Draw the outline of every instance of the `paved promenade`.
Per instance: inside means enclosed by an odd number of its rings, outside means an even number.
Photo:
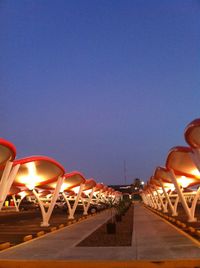
[[[11,248],[0,253],[0,260],[7,259],[46,260],[107,260],[152,260],[159,261],[163,260],[188,259],[200,259],[200,248],[188,238],[183,235],[171,226],[163,221],[157,216],[152,213],[139,204],[135,205],[133,234],[132,239],[132,247],[76,247],[77,244],[95,230],[99,226],[105,222],[110,216],[109,210],[104,212],[79,223],[64,228],[56,232],[23,244],[19,245],[15,248]]]

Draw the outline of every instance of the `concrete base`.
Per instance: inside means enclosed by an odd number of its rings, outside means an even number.
[[[188,219],[188,222],[197,222],[197,218],[191,218],[193,219]]]

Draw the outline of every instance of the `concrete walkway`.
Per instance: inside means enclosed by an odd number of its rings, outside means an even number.
[[[168,223],[164,222],[161,218],[150,211],[139,205],[135,206],[134,226],[134,230],[132,244],[136,258],[136,259],[141,260],[158,260],[181,259],[187,259],[200,258],[200,247],[195,244],[195,243],[178,231]]]
[[[200,248],[189,239],[178,232],[174,228],[146,209],[140,204],[135,204],[134,221],[134,226],[132,240],[132,247],[76,247],[77,244],[91,233],[107,220],[110,216],[109,210],[87,220],[65,228],[45,236],[4,251],[0,253],[0,260],[6,259],[47,260],[51,259],[52,260],[151,260],[188,259],[196,259],[200,258]]]

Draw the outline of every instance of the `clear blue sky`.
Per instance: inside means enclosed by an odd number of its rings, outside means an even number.
[[[94,177],[97,181],[112,184],[124,183],[123,163],[126,159],[127,171],[127,182],[131,182],[137,176],[146,181],[152,174],[157,165],[164,165],[167,153],[170,148],[177,145],[185,145],[183,134],[185,126],[191,121],[200,116],[200,1],[188,0],[86,0],[73,1],[63,0],[54,1],[50,0],[1,0],[0,8],[0,136],[13,142],[17,148],[18,158],[38,154],[53,157],[65,167],[67,171],[78,170],[82,172],[88,177]]]

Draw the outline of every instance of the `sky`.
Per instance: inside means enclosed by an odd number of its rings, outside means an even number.
[[[87,177],[106,184],[119,184],[130,183],[137,177],[147,182],[157,166],[164,166],[169,148],[179,145],[187,146],[184,137],[184,130],[187,124],[200,115],[200,1],[196,0],[83,0],[42,0],[0,0],[0,137],[8,140],[16,146],[18,158],[34,155],[45,155],[53,158],[65,167],[66,171],[78,170]],[[124,174],[124,160],[126,164],[126,182]]]

